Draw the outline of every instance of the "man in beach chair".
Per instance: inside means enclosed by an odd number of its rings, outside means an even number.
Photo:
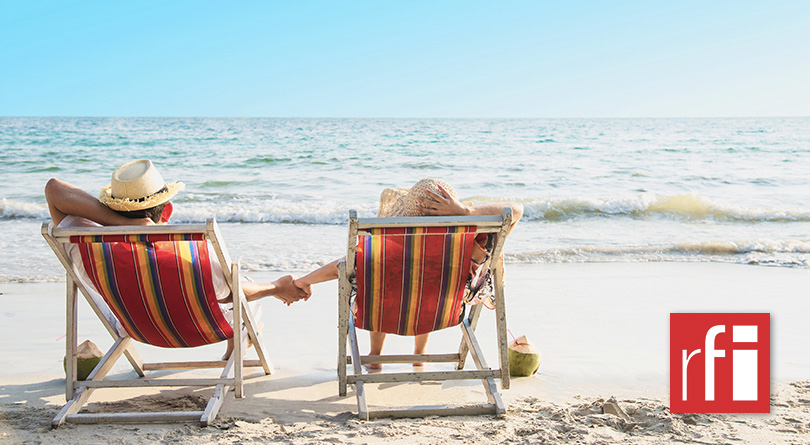
[[[204,225],[166,225],[172,212],[171,198],[183,187],[181,183],[166,184],[150,161],[138,160],[123,165],[114,171],[111,186],[103,188],[100,201],[70,184],[52,178],[46,186],[46,196],[53,222],[43,224],[42,233],[67,271],[68,324],[67,328],[66,397],[69,401],[53,421],[54,426],[67,422],[160,422],[197,420],[206,425],[215,418],[229,386],[233,386],[237,397],[243,397],[242,366],[261,366],[267,375],[272,371],[253,312],[246,302],[266,296],[274,296],[288,304],[306,295],[295,287],[291,275],[263,284],[240,280],[238,264],[231,264],[215,220],[211,219]],[[146,386],[216,386],[205,411],[145,413],[77,414],[94,389],[105,387],[141,387]],[[76,291],[80,291],[116,341],[85,382],[76,381]],[[225,359],[201,362],[143,363],[132,346],[132,339],[159,347],[194,347],[228,340],[230,344]],[[208,368],[223,368],[221,377],[212,379],[144,379],[107,381],[103,379],[121,354],[126,357],[139,376],[150,370]],[[247,340],[255,346],[259,360],[243,360]]]
[[[346,259],[337,261],[296,280],[295,284],[310,293],[312,284],[339,276],[339,393],[344,397],[348,382],[356,385],[359,415],[363,418],[391,416],[404,417],[482,413],[503,413],[505,409],[493,379],[499,377],[504,388],[509,387],[501,254],[504,240],[522,214],[522,204],[512,203],[471,206],[460,203],[452,187],[441,181],[425,178],[410,189],[387,189],[382,193],[379,215],[386,218],[358,219],[353,211],[350,218],[349,247]],[[368,410],[363,383],[396,382],[454,379],[482,379],[490,404],[457,407],[439,406]],[[474,334],[482,305],[473,305],[465,318],[462,304],[483,301],[496,309],[501,368],[493,370],[488,368]],[[459,351],[452,354],[424,354],[428,333],[461,324],[463,338]],[[378,373],[382,363],[412,363],[419,368],[425,362],[455,362],[458,371],[384,374],[363,374],[361,364]],[[387,333],[415,336],[414,355],[380,355]],[[370,330],[371,352],[366,356],[360,356],[354,327]],[[346,376],[346,336],[351,343],[351,363],[355,374]],[[477,370],[463,371],[468,352],[472,354]],[[481,296],[482,287],[492,288],[494,300]],[[441,218],[418,218],[425,215],[446,215]],[[353,289],[357,293],[352,306],[349,301]],[[496,259],[489,274],[490,257]],[[349,282],[356,277],[356,287]]]

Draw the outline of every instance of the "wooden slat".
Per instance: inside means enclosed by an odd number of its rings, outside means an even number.
[[[139,413],[85,413],[68,415],[66,420],[70,423],[83,424],[112,423],[161,423],[188,422],[198,420],[204,411],[187,411],[185,412],[161,412]]]
[[[186,369],[200,369],[223,368],[227,362],[226,360],[216,360],[212,361],[201,361],[179,362],[144,363],[143,368],[145,370],[163,370]],[[260,360],[244,360],[243,367],[261,367],[262,365]]]
[[[219,226],[214,218],[210,218],[206,220],[205,229],[208,239],[213,247],[228,287],[233,290],[233,278],[231,268],[231,260],[219,229]]]
[[[350,316],[349,310],[350,287],[346,269],[346,261],[342,260],[338,264],[339,277],[338,314],[338,360],[337,369],[339,389],[339,396],[345,397],[347,393],[347,383],[346,379],[347,371],[347,362],[350,362],[346,355],[346,346],[348,339],[348,320]]]
[[[140,226],[113,226],[91,227],[70,227],[54,228],[52,232],[53,236],[60,242],[64,242],[71,236],[98,235],[138,235],[145,234],[149,235],[162,234],[206,234],[206,228],[199,224],[172,224],[170,225]]]
[[[358,404],[358,413],[360,418],[364,420],[369,420],[369,412],[363,380],[351,380],[362,375],[362,369],[360,361],[359,347],[356,334],[356,330],[354,324],[353,317],[349,316],[349,337],[353,361],[352,365],[354,373],[353,375],[347,377],[347,382],[355,384],[357,402]]]
[[[405,407],[388,407],[380,409],[372,409],[369,413],[371,419],[388,417],[401,418],[418,418],[432,416],[442,416],[457,415],[461,416],[468,415],[497,414],[497,407],[493,404],[478,404],[476,405],[429,405]]]
[[[80,386],[88,386],[85,384],[101,381],[112,368],[118,359],[129,346],[132,341],[132,337],[120,337],[113,345],[108,352],[99,362],[88,377],[88,381],[80,382],[75,382]]]
[[[233,306],[232,320],[233,338],[234,379],[235,398],[243,398],[244,394],[242,366],[244,344],[242,338],[242,307],[243,299],[241,293],[239,278],[239,262],[235,261],[231,266]]]
[[[470,351],[475,364],[478,369],[488,369],[483,353],[472,329],[469,324],[469,320],[464,320],[461,326],[464,341],[466,342]]]
[[[66,383],[66,401],[72,399],[75,393],[73,385],[77,380],[77,360],[76,356],[77,334],[77,316],[78,310],[77,287],[69,274],[66,277],[66,305],[66,355],[65,359]]]
[[[482,310],[482,304],[471,305],[465,320],[473,330],[475,330]],[[457,369],[462,369],[465,367],[466,361],[469,351],[469,346],[463,335],[459,347],[459,360],[457,365]]]
[[[208,426],[216,417],[224,401],[224,395],[228,392],[229,386],[222,384],[218,384],[215,388],[213,393],[206,406],[206,409],[199,416],[199,421],[202,426]]]
[[[432,381],[455,380],[463,380],[470,379],[475,380],[484,379],[488,377],[500,377],[498,370],[463,370],[460,371],[411,372],[370,374],[356,375],[351,375],[347,377],[349,383],[354,383],[358,381],[364,381],[367,383],[409,382]]]
[[[493,281],[495,296],[496,327],[497,333],[499,353],[499,361],[501,373],[500,381],[502,389],[510,389],[510,380],[508,354],[507,324],[504,287],[503,276],[504,272],[503,259],[503,245],[512,221],[512,215],[511,208],[505,207],[502,214],[504,220],[504,224],[498,236],[498,240],[494,249],[492,258],[495,265],[493,272]]]
[[[459,354],[407,354],[405,355],[369,355],[361,356],[361,363],[362,365],[374,363],[401,363],[424,362],[456,362],[459,358]],[[347,359],[350,364],[352,360],[348,355]]]
[[[489,369],[481,348],[467,319],[462,322],[462,331],[464,335],[464,339],[468,344],[472,358],[478,369]],[[495,405],[497,414],[503,414],[505,411],[505,405],[502,400],[499,393],[493,377],[488,377],[482,381],[489,402]]]
[[[371,228],[406,227],[427,227],[450,226],[466,226],[473,225],[477,226],[481,229],[496,228],[500,228],[502,220],[500,216],[492,215],[486,216],[432,216],[410,217],[374,218],[358,218],[358,229],[363,230]]]
[[[203,413],[199,419],[201,426],[208,426],[216,417],[224,401],[224,397],[229,389],[229,385],[225,383],[216,386],[212,395]],[[236,357],[233,350],[220,376],[222,379],[226,379],[235,363]],[[232,379],[227,379],[232,382]]]
[[[195,379],[190,378],[186,379],[150,379],[93,381],[77,382],[76,387],[101,388],[147,387],[154,386],[154,387],[187,386],[211,386],[219,384],[233,384],[233,378],[203,378]]]

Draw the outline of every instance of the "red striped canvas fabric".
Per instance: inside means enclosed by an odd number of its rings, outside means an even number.
[[[164,347],[194,347],[218,342],[233,337],[233,329],[225,318],[216,300],[207,241],[172,241],[176,239],[194,239],[196,235],[183,237],[160,235],[157,242],[154,235],[87,236],[71,237],[71,242],[77,244],[81,253],[83,264],[93,284],[131,337],[144,343]]]
[[[357,270],[357,296],[355,302],[355,327],[372,331],[406,335],[418,335],[457,325],[461,320],[464,291],[469,272],[476,227],[436,227],[432,228],[410,228],[372,229],[371,235],[358,236],[356,264]]]

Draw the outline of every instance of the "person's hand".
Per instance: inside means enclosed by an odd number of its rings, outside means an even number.
[[[292,303],[302,299],[308,298],[310,294],[308,294],[294,285],[294,278],[290,275],[286,275],[273,282],[276,288],[273,295],[280,300],[289,306]]]
[[[437,184],[441,195],[438,195],[426,189],[424,190],[429,198],[417,197],[424,213],[431,216],[460,215],[468,215],[468,208],[456,198],[452,197],[442,186]]]
[[[308,301],[309,298],[312,294],[312,290],[311,285],[300,278],[293,280],[293,285],[306,294],[306,297],[303,297],[304,301]]]

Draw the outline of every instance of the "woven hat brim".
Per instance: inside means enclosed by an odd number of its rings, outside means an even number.
[[[132,200],[128,198],[112,198],[111,186],[106,186],[102,188],[98,200],[113,210],[120,211],[136,211],[151,208],[167,202],[179,192],[185,188],[185,184],[181,182],[175,182],[164,185],[167,190],[157,193],[141,200]]]
[[[380,198],[380,205],[378,217],[413,217],[426,215],[418,198],[431,198],[425,193],[424,189],[431,189],[435,194],[440,194],[438,187],[439,185],[445,189],[452,197],[457,198],[455,190],[451,185],[444,181],[431,178],[425,178],[418,181],[415,185],[410,188],[388,188],[383,191]]]
[[[406,188],[386,188],[381,193],[378,213],[378,217],[388,217],[393,216],[394,208],[399,206],[402,199],[410,189]]]

